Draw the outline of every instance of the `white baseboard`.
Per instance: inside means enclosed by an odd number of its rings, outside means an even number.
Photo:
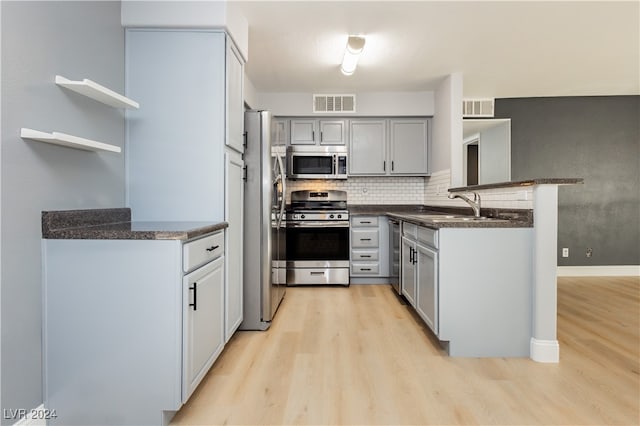
[[[557,266],[557,276],[636,276],[640,276],[640,265],[604,265],[600,266]]]
[[[557,340],[542,340],[536,339],[532,337],[530,343],[530,358],[534,361],[544,363],[559,363],[559,344]]]
[[[13,426],[47,426],[47,419],[43,418],[46,411],[43,404],[34,409],[27,412],[25,417],[18,421]]]

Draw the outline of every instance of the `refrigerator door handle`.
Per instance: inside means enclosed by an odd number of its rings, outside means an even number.
[[[285,213],[286,201],[286,179],[284,175],[284,169],[280,155],[276,154],[277,161],[279,170],[279,177],[282,184],[282,194],[281,199],[280,210],[279,215],[277,219],[277,226],[280,227]]]

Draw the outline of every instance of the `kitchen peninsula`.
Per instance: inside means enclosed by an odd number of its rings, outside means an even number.
[[[418,276],[403,289],[403,294],[453,356],[528,356],[538,362],[559,362],[559,348],[556,337],[557,185],[580,184],[583,179],[534,179],[523,181],[454,188],[448,189],[452,193],[459,193],[519,187],[533,187],[533,210],[482,208],[480,214],[488,219],[477,219],[469,215],[471,209],[436,206],[350,205],[351,217],[359,215],[384,215],[402,222],[403,246],[403,283],[407,282],[407,270],[412,278],[416,271],[411,265],[420,264],[423,256],[428,267],[423,273],[433,277],[424,281]],[[423,293],[420,297],[421,284]]]

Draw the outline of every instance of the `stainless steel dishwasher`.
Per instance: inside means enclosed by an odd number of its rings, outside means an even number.
[[[401,236],[400,231],[400,226],[398,221],[390,218],[388,221],[389,223],[389,262],[390,282],[392,286],[400,296],[402,293],[400,274],[400,240]]]

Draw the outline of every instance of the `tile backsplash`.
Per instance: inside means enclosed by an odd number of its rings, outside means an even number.
[[[287,202],[290,202],[290,192],[296,190],[310,190],[333,189],[347,191],[348,204],[420,204],[437,206],[468,207],[466,203],[460,199],[448,200],[448,190],[450,186],[450,169],[433,173],[430,177],[350,177],[346,180],[287,180]],[[482,200],[482,206],[492,208],[533,209],[533,194],[532,187],[512,187],[508,188],[489,189],[478,191]]]
[[[287,180],[287,201],[290,202],[290,192],[296,190],[305,190],[309,189],[316,190],[325,189],[346,190],[349,204],[424,204],[424,177],[377,177],[350,177],[346,180]]]

